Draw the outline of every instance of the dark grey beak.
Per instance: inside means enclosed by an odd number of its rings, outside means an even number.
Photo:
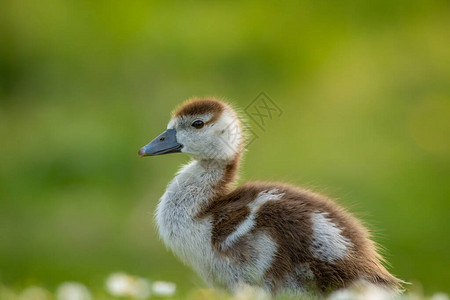
[[[176,129],[168,129],[153,140],[148,144],[140,149],[138,153],[140,157],[147,156],[152,156],[173,153],[181,152],[183,145],[178,143],[176,139]]]

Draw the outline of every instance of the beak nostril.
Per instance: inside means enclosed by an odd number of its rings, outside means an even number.
[[[162,137],[158,140],[163,141],[165,140],[165,137]]]

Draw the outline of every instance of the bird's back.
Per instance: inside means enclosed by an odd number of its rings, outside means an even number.
[[[198,218],[211,217],[212,223],[211,245],[216,251],[237,265],[253,266],[257,273],[263,269],[265,273],[254,280],[260,280],[260,284],[274,293],[285,290],[300,291],[316,291],[322,292],[348,286],[358,281],[363,281],[392,289],[398,289],[401,282],[387,271],[380,262],[382,258],[377,252],[374,244],[370,239],[367,231],[359,221],[326,197],[288,185],[277,183],[249,182],[239,187],[230,193],[215,200],[199,214]],[[254,285],[256,282],[247,282]]]

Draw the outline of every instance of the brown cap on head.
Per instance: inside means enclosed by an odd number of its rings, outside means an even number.
[[[212,119],[208,122],[214,122],[228,106],[227,104],[218,100],[212,98],[204,99],[195,98],[186,101],[173,112],[173,116],[174,118],[182,116],[197,115],[207,114],[209,113],[213,115]]]

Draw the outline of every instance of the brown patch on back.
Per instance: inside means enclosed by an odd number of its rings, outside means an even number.
[[[213,225],[211,241],[213,247],[220,254],[227,257],[237,264],[251,263],[252,258],[258,255],[253,252],[258,251],[258,249],[253,249],[249,239],[240,239],[234,243],[232,247],[225,249],[222,248],[221,244],[225,241],[227,237],[235,231],[238,226],[248,218],[250,214],[250,210],[247,206],[257,195],[254,190],[240,190],[239,188],[226,195],[220,195],[205,208],[198,216],[200,218],[211,215],[213,218]],[[224,176],[225,177],[234,175],[229,174]]]
[[[374,244],[369,238],[369,234],[359,221],[331,200],[323,196],[291,186],[268,183],[257,184],[252,188],[267,189],[279,188],[280,192],[285,192],[285,196],[279,200],[267,203],[261,209],[257,221],[257,226],[262,229],[268,230],[279,245],[279,250],[277,257],[267,275],[271,277],[275,288],[282,286],[287,274],[293,274],[296,267],[302,263],[308,263],[313,273],[318,289],[323,292],[348,286],[357,280],[363,279],[375,284],[380,284],[395,289],[399,287],[400,281],[389,273],[380,262],[381,257],[376,251]],[[314,212],[325,213],[342,231],[342,235],[350,240],[354,245],[347,250],[347,255],[343,258],[331,263],[318,259],[310,249],[312,242],[313,233],[311,217]]]
[[[273,293],[281,289],[289,276],[295,276],[295,269],[303,264],[307,263],[314,275],[314,280],[305,282],[305,278],[300,274],[295,279],[299,286],[315,287],[322,292],[326,292],[338,288],[346,287],[360,279],[394,289],[399,289],[401,282],[387,271],[380,262],[382,258],[376,251],[374,244],[369,238],[369,234],[359,221],[329,199],[323,196],[288,185],[276,183],[270,183],[251,182],[242,185],[227,195],[223,195],[214,201],[202,213],[203,217],[209,215],[213,217],[212,245],[218,252],[237,260],[241,263],[251,258],[251,248],[248,243],[248,236],[259,232],[269,234],[279,246],[275,258],[264,279],[271,287]],[[342,235],[352,241],[353,247],[349,248],[346,256],[331,263],[321,260],[315,256],[311,249],[313,234],[313,225],[310,216],[316,212],[325,213],[342,231]],[[256,226],[251,232],[239,240],[229,249],[224,252],[219,245],[250,215],[248,204],[254,200],[260,192],[275,189],[285,194],[281,199],[270,201],[261,206],[256,216]]]
[[[214,99],[194,99],[190,99],[185,102],[177,109],[173,113],[174,118],[182,116],[200,115],[209,113],[213,115],[211,119],[206,123],[210,123],[216,121],[220,116],[223,111],[227,108],[227,104],[218,100]]]
[[[235,230],[237,226],[245,220],[250,215],[250,211],[247,205],[254,200],[258,193],[258,191],[252,190],[243,190],[239,188],[225,196],[221,196],[202,212],[203,215],[212,215],[214,219],[214,224],[212,240],[214,246],[219,247],[220,243],[224,242],[227,237]]]

